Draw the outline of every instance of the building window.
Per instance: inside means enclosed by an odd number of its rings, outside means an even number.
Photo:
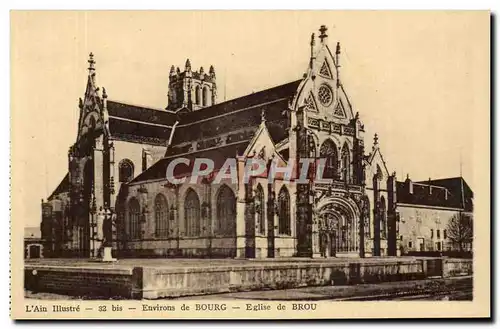
[[[201,105],[201,90],[199,86],[196,86],[195,91],[195,104],[200,105]]]
[[[194,190],[190,188],[186,194],[184,205],[185,225],[184,230],[186,236],[200,236],[200,202],[197,194]]]
[[[330,178],[334,179],[337,178],[338,166],[338,157],[337,148],[335,144],[332,140],[328,139],[320,146],[320,158],[326,159],[326,162],[323,174],[323,178]]]
[[[128,226],[129,237],[132,239],[139,239],[140,237],[140,205],[137,199],[133,198],[129,201],[128,206],[128,220],[129,228]]]
[[[134,166],[132,162],[128,159],[123,159],[119,164],[119,182],[129,182],[134,176]]]
[[[155,235],[158,237],[166,237],[169,235],[168,218],[169,218],[168,213],[168,206],[166,198],[163,194],[158,194],[155,199]]]
[[[258,227],[258,231],[261,235],[265,234],[265,215],[264,217],[265,211],[264,207],[265,205],[264,192],[262,186],[259,184],[257,187],[255,201],[255,208],[256,218]]]
[[[223,236],[231,236],[235,235],[236,219],[236,200],[235,196],[233,192],[227,185],[223,185],[218,191],[217,200],[217,215],[215,229],[215,234]]]
[[[204,87],[203,90],[202,100],[203,102],[203,106],[208,106],[209,100],[209,91],[207,87]]]
[[[446,239],[447,239],[447,231],[445,230],[443,230],[443,238]]]
[[[412,245],[412,241],[409,241],[408,243],[408,247],[410,248],[414,247]]]
[[[288,190],[283,186],[280,191],[278,196],[279,210],[279,218],[278,233],[285,235],[291,235],[290,214],[290,198]]]
[[[434,230],[433,229],[429,230],[431,231],[431,240],[434,236]]]
[[[436,249],[437,251],[441,251],[441,242],[436,242]]]
[[[438,240],[439,238],[440,240],[440,232],[439,228],[436,232]]]

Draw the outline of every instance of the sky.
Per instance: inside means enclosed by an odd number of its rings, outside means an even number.
[[[323,24],[328,27],[329,43],[332,50],[338,40],[341,44],[341,78],[350,100],[365,126],[365,145],[370,151],[374,133],[378,134],[380,147],[390,172],[395,171],[401,181],[408,173],[414,181],[459,176],[461,166],[463,176],[474,190],[474,157],[477,144],[476,115],[489,116],[489,15],[477,12],[336,12],[332,11],[242,12],[165,12],[83,12],[14,12],[11,17],[11,122],[13,190],[24,202],[19,214],[28,226],[38,226],[41,218],[40,202],[49,196],[67,172],[67,150],[77,137],[78,100],[85,92],[89,52],[93,52],[96,61],[97,85],[105,88],[110,99],[162,109],[167,105],[168,77],[171,64],[183,68],[188,57],[194,69],[215,67],[219,102],[301,78],[308,67],[310,37]]]

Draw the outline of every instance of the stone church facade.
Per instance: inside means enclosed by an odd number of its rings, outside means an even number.
[[[104,89],[97,86],[95,60],[90,54],[87,88],[79,104],[80,112],[77,140],[68,150],[68,173],[46,202],[42,200],[42,233],[53,256],[96,257],[103,241],[102,223],[106,217],[112,218],[112,248],[116,257],[220,257],[243,258],[304,257],[361,257],[399,255],[400,245],[395,173],[390,173],[379,148],[378,135],[374,136],[372,149],[365,150],[364,126],[345,90],[340,73],[341,49],[339,43],[332,51],[328,44],[327,29],[322,25],[318,38],[313,34],[310,41],[310,59],[307,71],[300,79],[218,104],[215,68],[193,70],[189,59],[182,70],[172,65],[166,109],[153,109],[112,100]],[[167,178],[167,166],[180,158],[187,159],[192,163],[200,157],[213,160],[215,173],[221,170],[226,159],[234,158],[239,174],[250,159],[258,158],[267,162],[278,161],[283,168],[303,158],[326,160],[323,177],[332,180],[328,184],[310,179],[305,182],[297,179],[300,168],[295,169],[290,181],[279,175],[270,180],[268,170],[246,182],[240,174],[237,181],[215,181],[213,173],[191,183],[191,166],[177,165],[173,174],[177,178],[187,178],[184,183],[174,184]]]

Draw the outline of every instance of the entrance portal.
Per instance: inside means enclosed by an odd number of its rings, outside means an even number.
[[[337,257],[342,255],[359,253],[359,234],[358,230],[359,210],[356,204],[350,199],[332,198],[326,201],[319,207],[318,216],[318,229],[319,237],[318,241],[319,245],[318,247],[320,254],[324,257]]]

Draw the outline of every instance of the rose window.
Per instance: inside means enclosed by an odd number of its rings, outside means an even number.
[[[321,85],[318,92],[318,97],[320,101],[324,106],[328,106],[332,103],[333,99],[332,91],[331,88],[326,85]]]

